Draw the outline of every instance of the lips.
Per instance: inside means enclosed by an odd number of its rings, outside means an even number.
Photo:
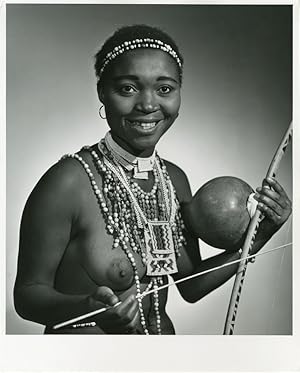
[[[161,120],[151,120],[153,121],[146,120],[148,121],[142,120],[130,120],[126,119],[126,123],[132,127],[134,127],[134,128],[148,131],[154,129],[160,121]]]

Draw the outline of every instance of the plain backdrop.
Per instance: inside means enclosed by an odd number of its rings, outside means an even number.
[[[129,5],[29,5],[8,4],[7,13],[7,133],[6,144],[7,148],[6,285],[6,334],[39,334],[44,331],[42,326],[19,318],[14,309],[12,291],[16,273],[20,219],[25,202],[32,189],[43,173],[65,153],[74,152],[86,144],[92,144],[102,138],[108,128],[106,123],[98,117],[99,104],[96,92],[96,81],[93,69],[93,56],[108,36],[122,25],[145,23],[163,28],[175,39],[185,59],[180,116],[158,146],[160,155],[180,166],[186,172],[194,193],[205,182],[217,176],[227,175],[236,176],[246,181],[254,188],[260,185],[273,155],[291,119],[292,103],[292,6],[282,6]],[[235,334],[288,335],[292,333],[292,248],[287,248],[258,258],[255,264],[249,266],[243,291],[235,330]],[[171,287],[167,309],[174,322],[177,334],[222,334],[233,279],[196,304],[191,305],[182,300],[175,287]],[[292,175],[291,148],[281,162],[278,179],[288,193],[292,196]],[[292,226],[289,221],[264,248],[271,249],[291,241]],[[201,243],[201,252],[204,258],[220,252]]]

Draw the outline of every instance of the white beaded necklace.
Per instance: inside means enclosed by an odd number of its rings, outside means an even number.
[[[148,179],[148,172],[153,170],[155,155],[154,151],[150,157],[141,158],[133,155],[128,152],[117,144],[112,137],[110,132],[107,132],[104,139],[107,148],[113,157],[115,161],[128,171],[133,171],[133,177],[137,179]]]
[[[102,154],[101,159],[97,152],[89,147],[83,147],[90,152],[97,170],[102,178],[102,193],[98,186],[94,176],[87,162],[77,154],[69,154],[64,157],[71,157],[79,161],[86,171],[106,224],[107,232],[113,236],[113,248],[121,247],[131,264],[133,270],[139,308],[141,324],[145,334],[149,334],[143,308],[141,286],[134,253],[139,255],[143,264],[147,267],[147,274],[151,279],[143,294],[151,289],[156,289],[166,275],[177,272],[176,257],[180,255],[179,248],[186,243],[182,233],[183,225],[179,210],[179,204],[176,198],[174,189],[164,164],[157,154],[155,155],[153,171],[155,180],[152,190],[148,193],[142,190],[138,185],[127,177],[121,164],[116,161],[107,148],[103,139],[98,146]],[[153,295],[154,310],[156,317],[156,333],[161,334],[158,290]]]

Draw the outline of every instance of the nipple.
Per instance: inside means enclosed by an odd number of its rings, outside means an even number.
[[[134,277],[134,275],[133,270],[129,261],[126,257],[121,259],[117,259],[113,260],[107,272],[107,276],[115,290],[123,290],[128,288],[132,285]]]
[[[119,273],[121,277],[126,277],[128,270],[128,261],[124,259],[119,262],[119,268],[120,272]]]

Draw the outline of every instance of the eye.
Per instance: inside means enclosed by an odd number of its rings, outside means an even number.
[[[135,92],[136,91],[135,87],[134,87],[130,85],[125,85],[121,86],[119,90],[121,94],[129,95]]]
[[[167,94],[171,93],[172,92],[174,88],[170,86],[166,85],[162,85],[164,86],[159,87],[158,92],[164,95]]]

